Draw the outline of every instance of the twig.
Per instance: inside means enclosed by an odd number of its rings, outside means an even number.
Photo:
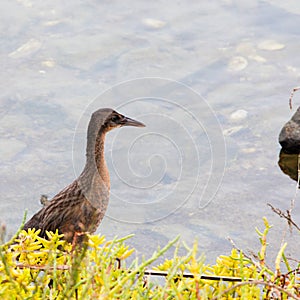
[[[286,214],[283,212],[278,208],[273,207],[270,203],[267,203],[267,204],[272,210],[274,212],[282,218],[285,218],[288,222],[288,224],[291,228],[291,225],[295,226],[298,231],[300,231],[300,227],[293,221],[289,210],[287,210],[287,214]]]
[[[41,265],[29,265],[18,263],[20,264],[16,264],[16,267],[20,269],[26,269],[28,268],[34,270],[40,270],[44,271],[49,270],[69,270],[71,266],[63,265],[57,265],[56,267]],[[199,275],[200,279],[205,280],[225,281],[230,282],[241,282],[243,278],[237,277],[222,276],[206,275]],[[169,273],[165,271],[151,270],[146,270],[142,273],[145,275],[152,276],[159,276],[166,277],[170,274]],[[176,277],[182,275],[182,277],[187,278],[194,278],[195,276],[191,273],[185,273],[181,274],[177,274],[173,277]],[[141,274],[138,271],[137,275]]]
[[[288,260],[295,262],[299,264],[300,262],[300,260],[292,258],[293,257],[287,257],[287,261]]]
[[[208,275],[199,275],[200,279],[205,280],[225,281],[230,282],[241,282],[242,280],[242,278],[238,277],[220,276]],[[145,270],[144,273],[144,275],[155,276],[159,276],[166,277],[170,274],[169,273],[165,271],[149,270]],[[193,278],[195,277],[194,274],[190,273],[183,273],[181,274],[177,274],[177,277],[178,276],[182,275],[182,277],[187,278]],[[174,276],[175,278],[176,276],[176,275]]]
[[[292,99],[294,95],[294,93],[300,89],[300,87],[297,87],[293,88],[293,89],[290,95],[289,102],[289,106],[292,111]]]
[[[254,265],[261,271],[262,269],[260,264],[251,257],[245,253],[238,247],[237,246],[233,240],[229,237],[227,237],[227,240],[230,242],[234,249],[236,249],[238,252],[243,254],[243,256],[250,260],[253,264]],[[254,256],[253,253],[252,255]]]
[[[292,270],[285,274],[285,276],[295,273],[293,274],[299,274],[300,273],[300,269],[299,268],[295,268],[297,269]],[[297,261],[298,263],[300,262],[298,261]]]
[[[58,265],[54,267],[50,266],[38,265],[27,265],[19,263],[20,264],[16,264],[16,267],[20,269],[26,269],[28,268],[34,270],[43,270],[41,271],[48,270],[55,270],[53,269],[62,270],[69,270],[70,268],[70,266],[64,265]]]
[[[295,192],[294,196],[291,200],[290,211],[292,211],[295,205],[295,201],[299,190],[300,182],[300,154],[298,154],[297,159],[297,183]]]
[[[246,281],[238,283],[226,289],[215,297],[210,300],[216,300],[221,298],[221,296],[239,287],[246,285],[264,285],[286,294],[289,297],[298,300],[300,300],[300,298],[298,297],[294,294],[283,288],[272,283],[259,280],[255,280],[251,281]]]

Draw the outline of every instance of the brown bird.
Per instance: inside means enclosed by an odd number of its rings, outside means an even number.
[[[86,162],[85,166],[81,174],[76,180],[61,191],[50,201],[25,224],[24,229],[27,230],[30,228],[41,229],[40,236],[45,236],[45,230],[54,232],[57,228],[59,232],[64,234],[64,239],[69,242],[73,242],[75,237],[80,236],[81,233],[91,233],[95,232],[105,214],[108,205],[110,188],[110,182],[109,173],[105,162],[104,149],[105,136],[107,132],[117,127],[128,126],[144,127],[145,125],[142,123],[124,116],[110,108],[98,109],[93,113],[89,123],[87,135]],[[78,239],[79,244],[81,239]]]

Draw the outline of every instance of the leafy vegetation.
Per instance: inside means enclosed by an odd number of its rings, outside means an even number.
[[[190,247],[184,245],[187,253],[183,256],[178,256],[178,237],[163,248],[158,250],[147,260],[131,259],[131,263],[127,266],[128,257],[134,253],[134,249],[130,249],[125,242],[130,236],[120,239],[116,238],[107,242],[104,236],[94,235],[88,235],[88,245],[77,251],[72,245],[62,240],[62,236],[57,233],[47,232],[48,239],[44,239],[38,236],[39,230],[20,231],[17,236],[0,248],[0,299],[262,299],[299,299],[300,293],[297,270],[292,270],[284,254],[285,244],[279,251],[273,269],[266,266],[265,260],[267,248],[267,234],[271,227],[264,218],[265,229],[261,232],[257,230],[261,243],[261,248],[255,257],[250,257],[234,246],[229,256],[223,255],[218,257],[214,265],[207,265],[203,256],[198,253],[197,241]],[[172,247],[175,249],[173,258],[167,259],[161,264],[154,266],[157,259]],[[147,276],[151,264],[153,271],[164,275],[163,280],[155,280],[153,276]],[[287,270],[284,275],[281,269]]]

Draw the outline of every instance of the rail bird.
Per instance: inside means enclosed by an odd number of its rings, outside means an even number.
[[[24,226],[25,231],[31,228],[40,229],[40,236],[45,237],[46,231],[57,231],[64,234],[64,239],[69,242],[74,242],[74,237],[95,232],[103,218],[108,207],[110,188],[110,181],[109,172],[105,161],[104,146],[106,133],[115,128],[126,126],[144,127],[145,125],[142,123],[127,117],[109,108],[104,108],[96,111],[92,114],[88,127],[87,137],[86,160],[85,166],[82,172],[77,179],[58,193],[51,201],[47,201],[43,208],[34,215]]]

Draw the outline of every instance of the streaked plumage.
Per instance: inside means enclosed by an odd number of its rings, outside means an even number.
[[[46,201],[44,207],[38,212],[25,224],[24,229],[26,230],[30,228],[41,229],[40,235],[45,237],[45,231],[55,231],[57,228],[59,232],[64,234],[64,238],[69,242],[73,242],[75,233],[95,232],[105,214],[108,205],[110,188],[110,182],[109,173],[105,162],[104,149],[105,136],[107,132],[115,128],[125,126],[131,126],[144,127],[144,124],[126,117],[109,108],[104,109],[100,109],[93,113],[88,128],[87,139],[86,162],[84,169],[77,179],[61,191],[50,201]]]

